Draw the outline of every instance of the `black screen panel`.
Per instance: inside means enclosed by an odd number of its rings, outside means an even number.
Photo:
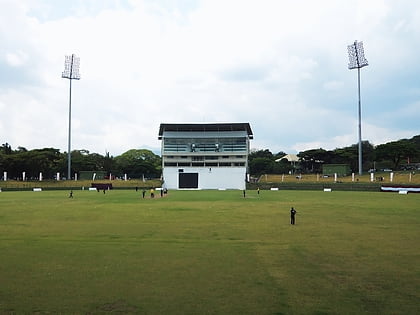
[[[179,188],[198,188],[198,173],[179,173]]]

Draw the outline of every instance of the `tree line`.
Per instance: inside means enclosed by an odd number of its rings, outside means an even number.
[[[304,173],[322,173],[322,164],[348,164],[354,173],[358,168],[358,144],[332,150],[314,149],[298,152],[299,162],[294,165],[282,157],[286,155],[285,151],[274,154],[267,149],[252,151],[249,156],[249,173],[254,176],[265,174],[284,174],[297,172]],[[160,178],[162,169],[161,157],[146,149],[132,149],[114,158],[107,153],[103,155],[96,153],[91,153],[87,150],[75,150],[71,152],[72,165],[71,174],[77,174],[81,171],[103,171],[122,178],[126,173],[128,178]],[[22,146],[14,150],[9,143],[3,143],[0,148],[0,178],[6,170],[9,178],[18,179],[22,178],[22,172],[25,171],[27,179],[37,179],[41,171],[44,179],[52,179],[58,173],[67,175],[67,152],[61,153],[59,149],[48,148],[28,150]],[[420,134],[410,139],[403,139],[375,146],[367,141],[362,142],[363,172],[372,169],[416,169],[420,159]]]
[[[103,171],[117,177],[123,177],[125,173],[130,178],[159,178],[161,173],[161,158],[150,150],[142,149],[132,149],[118,156],[114,157],[107,153],[103,155],[96,153],[91,153],[87,150],[73,150],[71,153],[71,174],[79,174],[80,171]],[[44,179],[53,179],[58,172],[63,175],[67,173],[67,152],[61,153],[59,149],[52,148],[48,148],[28,150],[22,147],[13,150],[10,144],[6,143],[0,147],[0,177],[2,177],[4,171],[7,171],[7,177],[13,179],[21,179],[24,171],[27,179],[37,179],[41,172]]]
[[[330,150],[325,150],[321,148],[302,151],[297,154],[299,162],[294,165],[285,159],[281,159],[287,154],[283,152],[275,154],[271,153],[268,149],[254,151],[249,154],[249,173],[255,176],[263,174],[283,174],[299,172],[300,173],[322,173],[322,164],[348,164],[351,170],[356,173],[358,169],[358,143],[347,147]],[[420,134],[410,139],[403,139],[382,144],[375,146],[367,141],[362,141],[362,159],[363,171],[388,169],[397,170],[416,170],[420,161]]]

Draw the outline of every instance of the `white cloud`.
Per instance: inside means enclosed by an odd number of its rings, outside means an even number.
[[[10,53],[6,53],[5,58],[8,64],[13,67],[17,67],[21,66],[25,64],[28,58],[27,54],[21,51],[15,51],[17,52]]]
[[[51,146],[67,150],[68,80],[61,79],[65,54],[76,53],[81,59],[81,81],[73,81],[73,147],[101,153],[108,149],[114,156],[131,148],[148,147],[159,149],[157,134],[160,122],[234,122],[241,121],[250,122],[255,135],[253,145],[277,151],[300,150],[309,146],[331,148],[347,146],[356,142],[356,72],[348,70],[346,46],[356,39],[364,41],[369,67],[363,69],[363,97],[369,93],[369,112],[363,117],[366,137],[374,143],[393,136],[419,134],[419,126],[413,122],[388,124],[394,117],[404,117],[404,112],[418,109],[419,96],[416,83],[411,81],[397,82],[390,81],[407,73],[418,73],[417,54],[420,45],[418,19],[420,6],[414,1],[405,1],[401,6],[389,1],[286,1],[264,0],[228,1],[210,0],[183,2],[124,1],[92,2],[91,6],[68,2],[69,10],[64,11],[56,1],[4,1],[0,15],[0,40],[4,43],[0,51],[4,64],[0,64],[14,80],[0,86],[0,109],[2,118],[0,140],[29,148]],[[382,104],[382,100],[396,99],[395,92],[407,91],[399,101],[400,106],[396,110],[390,103]],[[38,115],[32,108],[41,109],[49,115]]]
[[[324,89],[328,91],[334,91],[342,89],[344,85],[344,82],[340,81],[336,81],[332,80],[334,81],[325,82],[323,85]]]

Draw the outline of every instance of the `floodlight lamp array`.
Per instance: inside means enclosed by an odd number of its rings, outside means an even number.
[[[348,49],[349,61],[348,68],[351,69],[361,68],[368,65],[368,62],[365,57],[364,54],[363,42],[359,42],[355,41],[354,44],[348,45]]]
[[[69,56],[65,56],[65,68],[63,72],[62,73],[62,78],[73,79],[79,80],[80,78],[79,68],[80,66],[80,58],[73,54]]]

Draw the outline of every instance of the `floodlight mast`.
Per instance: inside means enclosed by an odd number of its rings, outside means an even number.
[[[65,56],[65,68],[62,74],[62,78],[66,78],[70,80],[69,95],[69,114],[68,137],[68,170],[67,179],[70,180],[71,178],[71,107],[72,85],[72,79],[80,80],[79,65],[80,67],[80,58],[73,54],[70,56]]]
[[[352,45],[348,45],[349,63],[348,67],[350,70],[358,68],[358,121],[359,119],[358,128],[358,134],[359,138],[358,147],[358,159],[359,175],[362,175],[362,147],[361,124],[361,104],[360,81],[360,69],[363,67],[368,65],[368,61],[365,59],[363,46],[363,42],[357,42],[357,39]]]

